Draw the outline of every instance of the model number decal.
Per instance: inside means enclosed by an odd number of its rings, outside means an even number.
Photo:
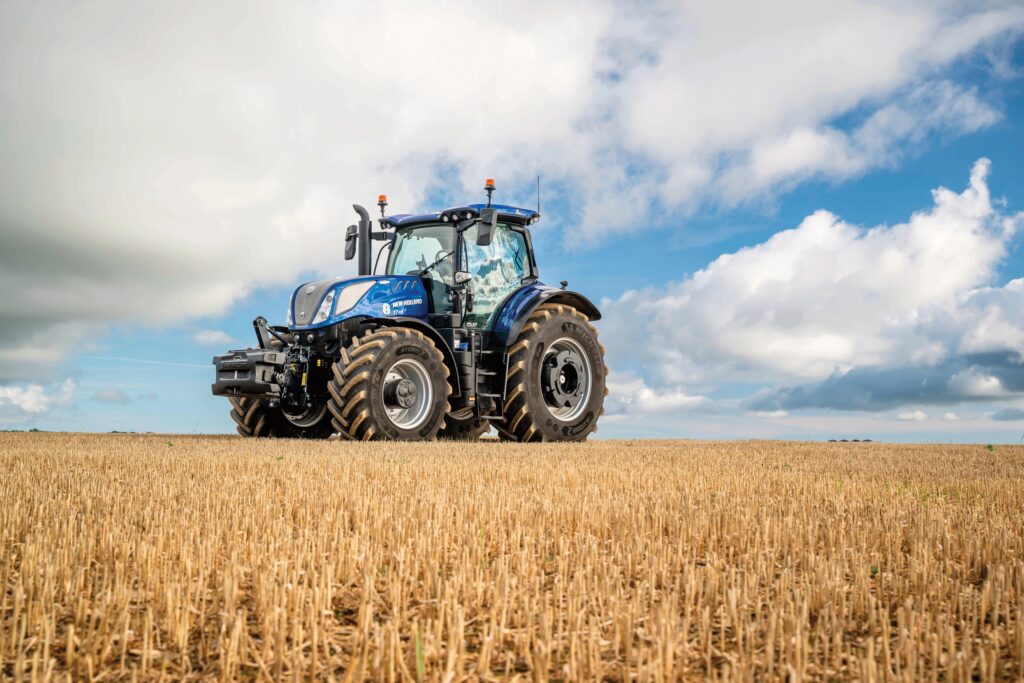
[[[417,298],[415,299],[410,299],[389,303],[382,303],[382,313],[385,315],[403,315],[407,306],[419,305],[423,303],[423,298]]]

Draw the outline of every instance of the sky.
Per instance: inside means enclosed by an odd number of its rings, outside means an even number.
[[[483,199],[483,179],[497,179],[496,201],[533,207],[540,174],[543,220],[532,229],[542,280],[565,281],[600,304],[611,390],[596,438],[642,437],[848,439],[1018,443],[1024,436],[1024,4],[1017,2],[627,2],[35,3],[16,0],[0,4],[0,383],[0,429],[214,433],[234,431],[226,401],[210,396],[212,354],[253,343],[253,317],[281,324],[292,288],[316,277],[354,274],[354,262],[342,260],[344,227],[355,220],[350,206],[387,193],[394,213],[422,212]]]

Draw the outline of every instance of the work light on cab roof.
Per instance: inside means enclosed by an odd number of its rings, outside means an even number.
[[[239,434],[250,437],[428,440],[436,438],[475,439],[493,429],[503,441],[581,441],[594,431],[603,409],[607,369],[593,323],[601,314],[588,298],[563,286],[553,288],[540,282],[529,227],[540,219],[538,179],[538,210],[492,203],[495,181],[485,181],[486,203],[465,204],[426,214],[387,214],[388,196],[378,195],[380,214],[375,227],[365,207],[352,205],[360,220],[346,229],[344,259],[356,259],[357,276],[329,278],[301,284],[291,296],[286,325],[272,326],[261,316],[253,322],[259,348],[235,350],[216,356],[213,394],[228,397]]]

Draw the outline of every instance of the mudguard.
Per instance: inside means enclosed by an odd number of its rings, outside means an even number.
[[[578,292],[552,287],[538,283],[521,288],[506,300],[495,320],[493,331],[497,339],[507,347],[516,340],[523,326],[536,307],[543,303],[559,303],[574,307],[593,321],[601,318],[600,311],[591,301]]]

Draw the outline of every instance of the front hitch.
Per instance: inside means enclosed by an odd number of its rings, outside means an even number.
[[[261,349],[267,349],[271,348],[271,340],[272,338],[277,340],[286,347],[290,345],[289,340],[272,328],[268,326],[266,319],[261,316],[253,320],[253,326]]]

